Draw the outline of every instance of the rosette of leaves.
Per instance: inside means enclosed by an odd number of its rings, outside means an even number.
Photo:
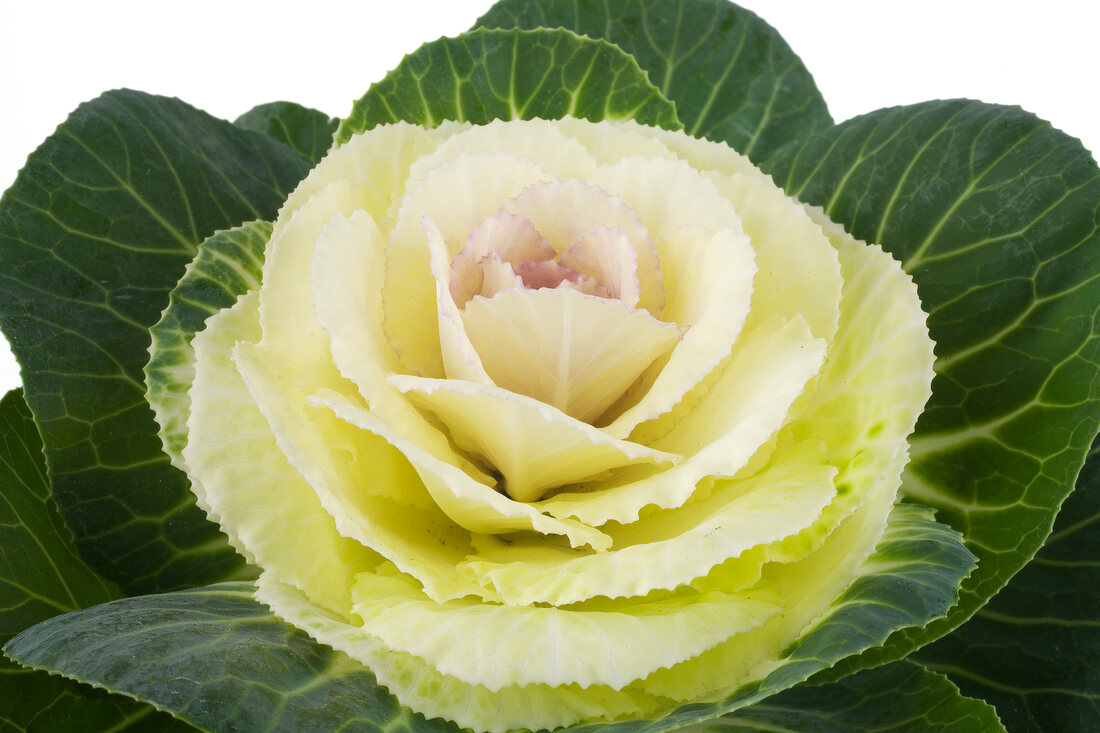
[[[696,723],[739,730],[1001,730],[1022,730],[1088,730],[1096,721],[1096,602],[1090,522],[1095,516],[1093,472],[1077,477],[1097,428],[1096,258],[1099,185],[1096,164],[1079,143],[1022,110],[959,100],[883,110],[834,125],[806,70],[773,30],[751,13],[725,2],[501,2],[476,24],[487,29],[424,46],[369,90],[336,136],[398,120],[434,127],[446,121],[576,117],[663,122],[743,151],[793,197],[817,206],[859,240],[879,243],[902,263],[917,285],[937,352],[932,397],[912,437],[898,514],[852,584],[820,620],[791,643],[766,675],[703,705],[687,705],[655,720],[611,724],[659,730]],[[251,596],[253,573],[196,505],[187,481],[162,450],[142,382],[151,328],[168,302],[180,353],[203,321],[260,283],[262,245],[282,203],[321,155],[337,126],[326,115],[284,103],[258,108],[233,124],[212,118],[178,101],[115,91],[83,105],[36,151],[0,204],[0,320],[23,369],[25,398],[12,394],[4,401],[4,503],[1,616],[5,645],[0,716],[12,729],[49,728],[355,729],[452,727],[403,709],[363,666],[277,619]],[[170,375],[182,365],[170,357],[158,365]]]

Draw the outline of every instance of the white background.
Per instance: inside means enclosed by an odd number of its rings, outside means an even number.
[[[8,188],[29,153],[80,103],[110,88],[127,87],[181,98],[216,115],[231,119],[258,103],[286,98],[343,117],[365,89],[424,41],[465,31],[491,4],[491,0],[221,1],[0,0],[0,191]],[[1082,140],[1092,151],[1100,151],[1100,100],[1096,54],[1100,4],[1092,0],[997,1],[993,0],[742,0],[778,29],[811,70],[837,121],[884,106],[959,96],[1020,105]],[[0,393],[19,385],[18,369],[0,340]]]

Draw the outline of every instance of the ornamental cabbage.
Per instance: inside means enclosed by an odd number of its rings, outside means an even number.
[[[474,730],[500,731],[657,716],[687,702],[713,701],[766,675],[852,581],[885,531],[908,455],[906,439],[930,393],[933,353],[915,286],[896,261],[877,246],[857,241],[816,210],[794,200],[730,147],[638,123],[566,119],[420,126],[401,123],[374,127],[331,151],[284,203],[265,246],[262,285],[212,317],[193,341],[194,374],[183,402],[154,401],[167,449],[188,474],[200,503],[243,555],[263,570],[256,596],[283,619],[367,666],[406,707]]]
[[[1081,143],[1020,108],[951,99],[883,109],[835,124],[809,72],[773,27],[727,0],[498,0],[469,32],[425,44],[366,90],[343,121],[288,101],[257,105],[231,123],[171,98],[117,89],[79,106],[34,153],[0,202],[0,323],[22,368],[24,387],[0,400],[0,674],[0,721],[15,729],[80,727],[426,733],[566,728],[572,733],[760,729],[1087,730],[1095,720],[1096,547],[1089,532],[1100,492],[1099,167]]]

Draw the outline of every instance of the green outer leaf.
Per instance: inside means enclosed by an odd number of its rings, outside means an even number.
[[[1049,733],[1095,730],[1100,722],[1100,558],[1100,448],[1100,440],[1094,445],[1076,488],[1061,509],[1050,538],[1032,561],[968,623],[919,653],[926,664],[951,676],[965,692],[993,702],[1012,733],[1031,731]]]
[[[4,660],[0,660],[0,730],[55,733],[87,733],[91,731],[110,731],[114,733],[182,733],[196,730],[193,726],[155,709],[152,705],[127,698],[59,677],[48,675],[43,671],[15,668]]]
[[[684,733],[750,733],[763,730],[779,733],[1003,733],[1006,729],[1001,724],[993,707],[982,701],[964,697],[950,681],[913,663],[904,661],[861,672],[835,683],[820,686],[802,685],[775,695],[765,701],[723,717],[686,729]]]
[[[476,24],[488,28],[510,28],[563,27],[593,38],[603,38],[619,46],[635,59],[664,96],[676,103],[677,114],[690,135],[725,142],[757,163],[777,147],[833,125],[825,102],[806,68],[774,28],[746,9],[722,0],[504,0],[495,4]]]
[[[238,296],[260,286],[265,246],[273,230],[269,222],[250,222],[233,229],[220,231],[210,236],[200,245],[199,252],[169,296],[169,303],[160,320],[151,329],[150,359],[145,369],[148,402],[156,414],[164,449],[178,468],[184,469],[181,453],[187,442],[187,419],[190,412],[189,390],[194,377],[194,354],[190,341],[203,327],[208,317],[236,302]]]
[[[883,244],[915,278],[938,354],[932,398],[911,441],[911,461],[902,485],[908,496],[937,508],[940,518],[962,532],[979,559],[978,571],[966,581],[959,606],[944,621],[897,633],[886,647],[840,669],[840,673],[906,656],[911,650],[947,633],[974,613],[1029,560],[1047,536],[1060,503],[1071,489],[1098,426],[1100,341],[1096,340],[1100,282],[1097,266],[1100,214],[1100,172],[1080,143],[1022,110],[957,99],[882,110],[854,119],[781,151],[765,167],[792,196],[817,204],[858,238]]]
[[[455,729],[452,725],[424,719],[401,709],[364,668],[274,618],[264,607],[251,600],[251,586],[239,583],[119,601],[52,619],[26,631],[4,650],[22,663],[87,681],[152,702],[195,724],[220,730],[251,729],[270,722],[273,729],[296,730],[301,721],[310,721],[310,730],[334,730],[344,720],[401,730]],[[884,538],[863,567],[864,574],[837,599],[828,615],[794,645],[784,664],[762,680],[715,704],[685,706],[663,720],[577,727],[584,730],[663,731],[726,713],[794,685],[843,657],[880,642],[898,625],[923,623],[948,611],[955,590],[974,562],[957,533],[934,521],[927,507],[903,505],[896,508]]]
[[[311,166],[316,165],[332,146],[334,134],[340,122],[320,111],[291,102],[280,101],[259,105],[244,113],[232,123],[238,127],[266,134],[284,144],[305,159]]]
[[[184,476],[169,465],[144,398],[141,370],[147,358],[148,332],[199,242],[215,230],[273,214],[308,167],[297,154],[269,137],[239,129],[176,100],[117,90],[80,106],[34,154],[0,203],[0,322],[23,369],[27,400],[41,429],[56,502],[75,535],[80,553],[94,568],[132,592],[176,587],[233,576],[243,563],[195,504]]]
[[[0,731],[25,731],[39,733],[85,733],[102,731],[134,733],[182,733],[195,730],[192,726],[154,708],[148,704],[38,671],[19,668],[0,657]]]
[[[568,115],[595,121],[606,119],[636,119],[639,123],[679,130],[675,107],[661,95],[632,58],[607,41],[586,39],[566,30],[506,31],[476,30],[454,38],[443,38],[420,47],[357,101],[335,135],[339,145],[354,135],[380,124],[402,121],[433,127],[448,119],[483,125],[495,119],[557,119]]]
[[[52,616],[115,599],[123,595],[116,585],[101,578],[78,557],[71,535],[51,500],[39,433],[20,390],[13,390],[0,400],[0,549],[0,644],[27,627]]]
[[[15,390],[0,399],[0,609],[0,645],[22,629],[58,614],[108,601],[121,595],[117,587],[102,579],[79,559],[69,533],[50,498],[41,439],[20,390]],[[37,671],[23,669],[0,656],[0,730],[86,731],[91,730],[185,730],[189,728],[144,704],[111,695]]]
[[[275,618],[267,608],[252,599],[252,584],[235,582],[153,596],[130,598],[56,618],[25,632],[4,649],[14,657],[40,667],[153,702],[203,729],[231,731],[446,731],[457,732],[455,725],[436,720],[429,721],[402,708],[364,667]]]

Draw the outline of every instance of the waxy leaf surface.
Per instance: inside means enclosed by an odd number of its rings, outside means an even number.
[[[270,219],[310,164],[270,136],[240,129],[176,100],[129,91],[115,91],[80,106],[32,156],[0,204],[0,323],[23,370],[26,398],[41,430],[56,503],[75,535],[80,554],[94,568],[130,592],[161,590],[232,577],[243,564],[196,506],[185,477],[168,463],[146,400],[141,370],[148,358],[149,328],[157,320],[170,292],[201,241],[216,230],[233,227],[246,220]]]
[[[1020,109],[956,99],[881,110],[852,120],[781,150],[764,166],[791,195],[818,206],[858,238],[884,245],[916,280],[936,349],[937,363],[932,397],[911,440],[911,460],[902,483],[905,495],[937,509],[939,518],[963,533],[979,560],[978,570],[966,580],[960,602],[947,618],[923,628],[899,631],[884,649],[871,651],[856,665],[839,667],[837,676],[856,667],[896,659],[953,629],[976,611],[1028,561],[1045,540],[1059,506],[1072,487],[1097,430],[1100,365],[1097,316],[1100,310],[1100,170],[1079,142]]]
[[[826,104],[807,69],[778,33],[755,13],[723,0],[501,0],[479,19],[476,25],[487,28],[517,28],[562,27],[590,37],[609,40],[632,56],[664,96],[675,102],[677,115],[690,135],[725,142],[758,163],[774,149],[800,137],[829,127],[832,123]]]
[[[42,449],[42,442],[21,391],[11,391],[0,402],[0,595],[0,646],[21,630],[49,617],[119,598],[119,588],[101,578],[79,559],[69,533],[50,498]],[[48,730],[58,732],[97,730],[129,731],[183,731],[191,728],[143,703],[108,693],[40,671],[22,668],[0,655],[0,731]]]
[[[951,634],[919,652],[924,664],[948,675],[967,694],[980,697],[994,704],[1010,731],[1041,733],[1090,730],[1100,718],[1100,575],[1100,450],[1095,443],[1075,489],[1062,507],[1050,538],[1032,561],[973,618]]]
[[[244,129],[263,133],[283,143],[314,166],[331,147],[339,121],[319,111],[291,102],[273,102],[259,105],[244,113],[234,121],[235,125]]]
[[[699,725],[694,730],[710,733],[864,733],[1004,733],[1005,729],[993,708],[985,702],[966,697],[943,676],[928,671],[916,664],[903,661],[855,674],[838,682],[820,686],[804,685],[778,694],[756,705]]]
[[[336,133],[337,143],[345,143],[352,135],[380,124],[405,121],[433,128],[445,120],[485,124],[495,119],[556,119],[569,116],[598,121],[604,119],[636,119],[639,123],[679,129],[674,105],[663,97],[632,57],[610,43],[579,36],[566,30],[478,30],[452,38],[445,38],[421,46],[359,99]]]

